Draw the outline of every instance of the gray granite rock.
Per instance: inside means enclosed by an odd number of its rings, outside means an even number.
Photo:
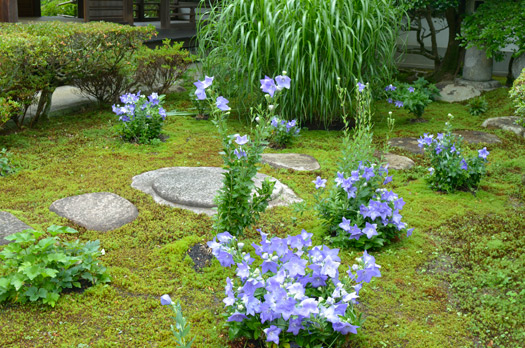
[[[105,192],[98,192],[63,198],[53,202],[49,209],[59,215],[89,230],[101,231],[103,232],[113,230],[133,221],[138,215],[138,210],[131,202],[113,193]]]
[[[418,138],[414,137],[403,137],[399,138],[393,138],[389,140],[389,145],[395,147],[411,152],[415,154],[424,154],[424,153],[423,149],[419,148],[418,143]]]
[[[515,59],[512,65],[511,72],[512,70],[512,75],[514,79],[517,79],[525,67],[525,53],[524,53]]]
[[[143,173],[133,177],[131,186],[139,190],[152,196],[157,203],[190,210],[199,213],[204,213],[208,215],[212,215],[216,213],[214,199],[218,191],[222,186],[223,172],[223,168],[213,167],[170,167]],[[267,177],[271,180],[276,182],[274,190],[269,203],[269,207],[285,205],[302,201],[291,189],[274,178],[258,173],[255,179],[255,185],[259,187]]]
[[[318,162],[314,157],[307,155],[303,154],[289,153],[281,153],[279,154],[262,154],[262,158],[261,162],[269,165],[274,168],[281,169],[290,169],[298,171],[312,171],[320,169],[320,166]]]
[[[479,131],[465,130],[459,130],[452,133],[463,137],[464,142],[472,144],[476,144],[483,143],[492,144],[501,143],[501,140],[496,135]]]
[[[525,128],[516,124],[516,121],[521,117],[515,116],[507,116],[503,117],[490,118],[485,120],[482,125],[484,127],[492,127],[501,129],[512,132],[519,136],[525,137]]]
[[[389,169],[402,170],[406,170],[412,168],[415,164],[413,160],[405,156],[398,155],[389,153],[387,153],[383,155],[383,159],[387,162],[388,166]]]
[[[32,227],[26,224],[20,220],[10,213],[6,212],[0,212],[0,245],[5,245],[11,242],[3,238],[12,234],[20,232],[27,229],[32,229]]]
[[[502,87],[502,85],[499,81],[495,80],[481,81],[471,81],[460,78],[455,80],[455,84],[460,86],[471,87],[475,88],[476,90],[483,91],[489,91]]]
[[[439,96],[435,99],[448,102],[458,102],[467,100],[481,95],[481,91],[471,86],[462,86],[454,83],[443,86],[441,90]]]
[[[481,50],[473,47],[466,50],[465,53],[463,71],[463,77],[465,80],[476,81],[488,81],[492,79],[493,62],[493,58],[488,58],[485,50]]]

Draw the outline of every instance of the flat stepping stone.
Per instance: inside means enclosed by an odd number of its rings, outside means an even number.
[[[453,83],[445,85],[441,88],[440,95],[435,99],[439,100],[452,103],[453,102],[459,102],[467,100],[481,95],[480,90],[471,86],[464,86]]]
[[[0,245],[5,245],[11,242],[5,239],[4,238],[12,234],[20,232],[27,229],[32,229],[32,227],[26,224],[20,220],[10,213],[6,212],[0,212]]]
[[[395,147],[402,149],[415,154],[424,154],[424,153],[423,149],[418,146],[418,138],[414,137],[401,137],[399,138],[393,138],[389,140],[389,145]]]
[[[320,169],[320,166],[317,160],[313,157],[305,154],[289,153],[283,153],[275,154],[262,154],[261,162],[269,165],[274,168],[279,169],[290,169],[298,171],[314,171]]]
[[[189,210],[199,213],[203,213],[211,216],[216,213],[216,205],[213,201],[219,190],[222,186],[223,175],[224,169],[216,167],[169,167],[143,173],[133,177],[131,186],[139,190],[152,196],[157,203]],[[260,187],[262,182],[268,177],[272,181],[276,182],[268,207],[283,205],[287,205],[302,201],[291,189],[276,179],[264,174],[258,173],[255,178],[255,186]]]
[[[479,131],[463,130],[455,131],[454,130],[453,134],[462,136],[465,142],[471,144],[476,144],[485,143],[490,144],[501,143],[501,140],[496,135]],[[424,150],[418,146],[418,137],[403,137],[401,138],[392,138],[389,142],[390,145],[410,152],[416,154],[424,154]]]
[[[383,155],[383,159],[387,162],[388,166],[389,169],[402,170],[407,170],[412,168],[415,164],[415,162],[411,159],[405,156],[404,156],[388,153],[384,154]]]
[[[483,143],[492,144],[501,143],[501,140],[496,135],[479,131],[465,130],[460,130],[458,131],[454,131],[453,134],[462,136],[465,142],[471,144],[476,144]]]
[[[135,220],[138,215],[138,210],[131,202],[113,193],[105,192],[97,192],[68,197],[53,202],[49,209],[59,215],[87,229],[104,232],[116,229]]]
[[[512,132],[521,137],[525,137],[525,128],[516,124],[516,121],[521,118],[517,116],[507,116],[503,117],[498,117],[486,119],[481,126],[486,128],[491,127],[498,128],[503,130]]]

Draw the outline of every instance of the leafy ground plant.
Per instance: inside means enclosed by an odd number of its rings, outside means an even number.
[[[288,122],[275,116],[271,121],[271,130],[269,142],[271,147],[276,148],[285,148],[291,145],[298,136],[300,132],[300,128],[297,123],[295,119]]]
[[[40,302],[54,307],[64,289],[78,288],[82,286],[82,281],[86,281],[92,285],[109,282],[110,278],[106,271],[97,258],[103,254],[99,249],[99,240],[92,241],[81,244],[78,240],[71,242],[62,241],[58,235],[78,233],[76,230],[66,227],[53,225],[47,229],[48,236],[42,239],[47,233],[35,230],[27,230],[10,235],[5,239],[13,241],[0,252],[0,258],[3,262],[1,266],[0,291],[0,302],[8,301],[29,302]]]
[[[419,78],[413,85],[406,83],[396,83],[395,85],[391,84],[384,88],[385,90],[388,102],[393,104],[399,108],[403,107],[420,119],[424,113],[425,109],[439,93],[439,92],[435,86],[427,81],[423,78]]]
[[[10,155],[4,147],[0,152],[0,177],[2,176],[6,176],[15,172],[16,170],[10,162],[10,161],[9,157]]]
[[[112,107],[114,113],[118,116],[120,122],[117,127],[118,134],[126,141],[143,144],[148,144],[160,141],[160,137],[164,121],[166,117],[166,112],[162,106],[164,96],[160,96],[156,93],[153,93],[148,97],[141,95],[139,91],[137,94],[128,93],[121,96],[120,99],[124,106],[116,105]]]
[[[267,140],[270,130],[269,119],[274,117],[277,106],[277,99],[282,89],[290,89],[290,78],[284,74],[278,76],[274,79],[267,77],[261,81],[261,90],[266,93],[267,106],[266,111],[261,104],[254,111],[252,108],[252,121],[256,124],[252,140],[246,135],[228,134],[226,123],[230,108],[228,105],[229,101],[221,96],[216,97],[215,92],[211,86],[214,78],[209,77],[195,83],[197,89],[195,93],[198,100],[205,100],[209,102],[213,117],[213,122],[216,126],[222,139],[224,155],[224,184],[215,199],[217,203],[217,211],[214,227],[216,232],[228,231],[237,236],[244,234],[244,229],[256,222],[268,205],[275,183],[265,179],[260,188],[255,188],[254,179],[257,172],[263,150],[268,144]],[[206,92],[213,97],[208,98]]]
[[[381,187],[392,181],[392,176],[388,176],[388,169],[374,163],[374,148],[372,144],[371,106],[371,94],[368,85],[357,83],[356,92],[357,107],[356,112],[356,124],[353,135],[350,136],[347,115],[342,116],[346,126],[343,136],[343,148],[335,183],[329,191],[327,196],[323,197],[327,180],[319,177],[313,182],[317,189],[321,189],[320,193],[316,194],[316,203],[315,208],[330,236],[330,240],[337,245],[345,247],[352,246],[365,249],[381,247],[397,237],[404,231],[410,236],[412,229],[406,231],[406,224],[401,221],[400,211],[405,202],[394,193]],[[344,93],[339,86],[341,104],[344,105]]]
[[[226,314],[230,338],[245,337],[258,340],[261,336],[267,343],[283,346],[287,343],[293,342],[301,347],[341,347],[349,333],[356,334],[363,321],[354,307],[364,282],[369,283],[373,277],[381,277],[380,266],[375,263],[375,258],[366,253],[347,272],[349,277],[339,278],[339,268],[341,261],[337,249],[331,249],[326,246],[312,246],[311,234],[303,230],[299,235],[282,238],[274,237],[269,239],[266,233],[261,232],[261,245],[253,244],[256,254],[263,260],[260,267],[253,265],[254,260],[249,253],[243,252],[244,244],[227,232],[218,234],[215,239],[208,244],[223,267],[236,266],[236,278],[232,281],[228,276],[225,291],[227,296],[223,301],[226,306]]]
[[[485,113],[488,109],[488,103],[485,97],[479,97],[473,99],[467,104],[469,113],[474,116],[478,116]]]
[[[431,187],[436,190],[449,193],[459,190],[473,190],[477,188],[481,179],[486,172],[485,168],[487,161],[488,152],[486,147],[478,151],[478,156],[473,156],[466,159],[462,154],[462,137],[453,135],[450,120],[454,117],[449,114],[449,120],[445,125],[445,129],[444,133],[438,133],[436,137],[432,134],[425,134],[418,140],[420,148],[424,148],[426,156],[430,157],[431,165],[427,179]]]
[[[161,304],[170,306],[174,314],[171,318],[175,321],[175,326],[171,325],[170,327],[176,342],[180,348],[191,348],[194,338],[190,340],[187,336],[191,333],[190,332],[191,326],[187,322],[183,315],[180,303],[178,300],[175,302],[171,299],[169,295],[166,294],[161,296]]]

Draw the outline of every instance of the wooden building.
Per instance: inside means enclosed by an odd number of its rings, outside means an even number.
[[[199,6],[199,0],[190,0],[186,1],[174,0],[78,0],[78,16],[86,21],[103,21],[114,22],[133,25],[134,22],[153,21],[160,21],[160,28],[165,29],[171,28],[175,25],[177,27],[195,27],[196,19],[196,10]],[[41,4],[40,0],[0,0],[0,22],[17,22],[19,17],[41,17]],[[178,23],[172,24],[173,19]]]

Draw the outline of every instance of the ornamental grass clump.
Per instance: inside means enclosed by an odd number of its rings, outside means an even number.
[[[485,147],[478,151],[478,156],[465,157],[462,153],[462,137],[453,135],[452,132],[452,126],[450,122],[446,122],[444,133],[438,133],[434,138],[433,134],[424,134],[418,141],[420,148],[424,148],[426,154],[430,159],[431,165],[428,176],[426,178],[432,189],[449,193],[455,192],[457,190],[475,190],[479,186],[479,182],[486,172],[487,157],[489,153]],[[451,120],[453,116],[449,114]]]
[[[117,126],[117,131],[123,140],[142,144],[150,144],[160,141],[160,137],[165,118],[166,118],[166,112],[162,106],[164,95],[160,96],[156,93],[153,93],[149,96],[141,95],[139,91],[137,94],[128,93],[121,96],[120,99],[124,105],[113,105],[112,110],[119,118],[119,123]]]
[[[249,252],[243,252],[244,244],[238,243],[236,238],[227,232],[218,234],[208,245],[223,267],[235,266],[236,276],[233,280],[228,277],[226,281],[225,298],[226,315],[230,338],[244,337],[255,340],[260,339],[266,341],[269,348],[271,343],[284,347],[293,342],[300,347],[340,347],[351,338],[348,333],[356,334],[364,321],[354,306],[357,302],[363,283],[369,283],[373,277],[381,277],[380,267],[366,251],[347,272],[348,277],[340,277],[339,269],[342,261],[338,255],[339,250],[324,246],[312,246],[311,234],[303,230],[299,235],[282,238],[274,237],[269,239],[267,234],[261,232],[261,244],[252,244],[261,262],[260,266]]]
[[[339,120],[340,108],[335,87],[338,76],[344,71],[343,85],[350,88],[355,78],[369,81],[374,85],[382,85],[390,79],[395,69],[396,40],[402,13],[393,0],[259,0],[228,0],[211,9],[205,22],[198,30],[198,39],[205,72],[224,81],[221,90],[249,105],[256,105],[256,99],[248,97],[254,93],[256,82],[265,73],[277,74],[284,68],[294,76],[294,88],[282,98],[283,117],[289,120],[296,117],[300,124],[329,125]]]
[[[237,236],[243,234],[245,229],[255,223],[267,207],[272,194],[275,183],[265,179],[260,187],[256,187],[254,181],[261,159],[261,155],[268,144],[267,140],[270,134],[270,119],[274,117],[278,104],[278,97],[284,89],[289,89],[291,80],[284,71],[282,75],[276,76],[275,80],[266,76],[261,82],[261,89],[266,95],[266,108],[261,104],[256,108],[251,110],[252,124],[256,124],[251,135],[229,134],[226,123],[230,108],[228,105],[229,101],[222,96],[218,96],[212,85],[214,78],[206,76],[203,81],[198,81],[193,84],[197,87],[195,94],[198,101],[207,101],[212,114],[212,120],[217,128],[222,139],[224,167],[224,184],[215,198],[217,205],[217,213],[215,217],[214,229],[217,233],[227,231]]]

